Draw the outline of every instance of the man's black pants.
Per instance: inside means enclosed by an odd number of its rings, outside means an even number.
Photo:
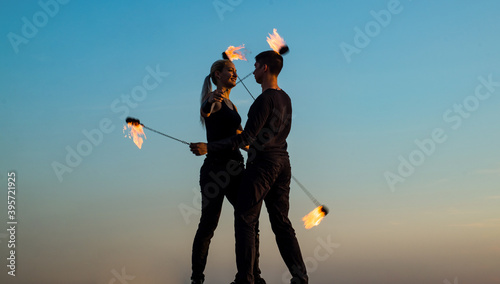
[[[257,158],[247,164],[247,168],[243,176],[238,194],[235,216],[236,255],[238,272],[236,276],[236,284],[253,284],[254,280],[252,272],[256,254],[255,231],[263,202],[265,202],[272,227],[280,253],[293,278],[293,283],[308,284],[308,277],[294,229],[288,217],[289,207],[289,197],[291,173],[289,158],[286,156],[272,162]]]

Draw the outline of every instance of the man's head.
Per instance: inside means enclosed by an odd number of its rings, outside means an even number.
[[[256,62],[255,65],[255,71],[253,72],[257,83],[261,83],[264,75],[277,77],[279,74],[283,66],[283,57],[275,51],[271,50],[262,52],[255,57]]]

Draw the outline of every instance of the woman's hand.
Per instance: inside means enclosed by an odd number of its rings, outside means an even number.
[[[207,154],[208,150],[207,147],[207,143],[199,142],[197,143],[190,143],[189,147],[190,147],[191,152],[197,156],[199,156]]]
[[[223,97],[222,95],[224,91],[218,89],[214,91],[209,93],[206,97],[206,99],[202,104],[200,111],[202,116],[205,117],[209,117],[212,112],[217,112],[220,108],[220,104],[218,105],[214,105],[214,103],[219,102],[219,103],[223,101]]]
[[[217,89],[209,94],[208,98],[208,102],[210,103],[221,102],[223,101],[223,96],[224,91],[222,90]]]

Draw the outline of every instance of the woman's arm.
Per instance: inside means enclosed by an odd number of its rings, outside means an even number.
[[[223,99],[222,95],[222,91],[218,90],[213,91],[215,92],[208,93],[206,97],[205,97],[200,109],[200,114],[204,117],[209,117],[210,115],[211,114],[216,112],[221,109],[221,103]]]

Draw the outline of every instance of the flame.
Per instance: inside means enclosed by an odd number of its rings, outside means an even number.
[[[127,136],[132,139],[139,149],[141,149],[143,142],[143,138],[140,136],[144,136],[144,139],[146,139],[145,133],[144,133],[142,125],[137,123],[127,123],[127,125],[125,125],[123,129],[123,133],[125,133],[125,131],[128,131],[125,136],[126,138]]]
[[[301,219],[305,222],[304,223],[306,229],[309,229],[320,224],[321,220],[326,216],[323,206],[319,206],[316,208]]]
[[[267,41],[269,45],[275,52],[279,53],[279,50],[284,46],[286,46],[286,44],[283,38],[277,33],[277,29],[273,29],[273,34],[269,34],[269,37],[267,37]]]
[[[243,49],[244,51],[244,44],[242,45],[237,47],[231,46],[229,46],[225,52],[230,61],[237,60],[242,60],[246,61],[247,60],[244,54],[240,51],[238,50]]]

